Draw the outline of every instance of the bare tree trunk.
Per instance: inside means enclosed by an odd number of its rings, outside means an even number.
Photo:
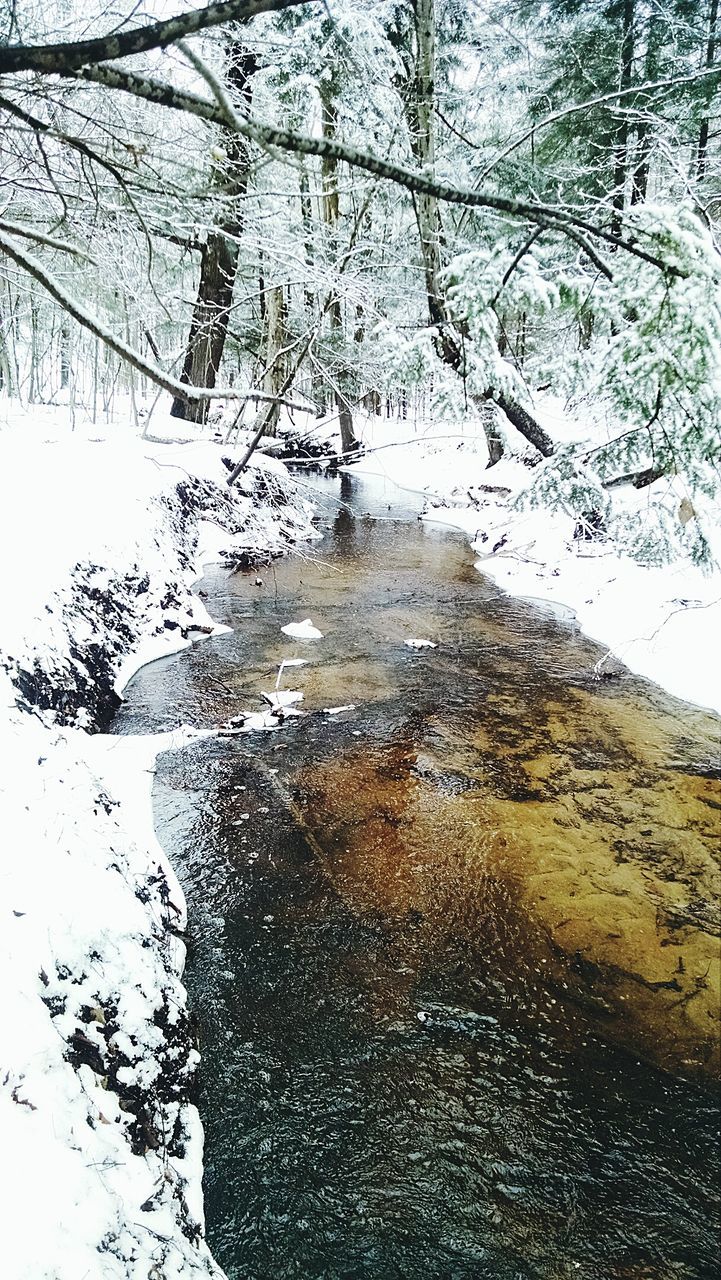
[[[17,361],[14,353],[13,310],[9,281],[5,281],[4,289],[7,299],[7,310],[0,299],[0,390],[4,390],[8,396],[17,394],[19,380],[18,375]]]
[[[321,163],[322,195],[321,203],[324,221],[330,232],[331,249],[337,251],[338,246],[339,195],[338,186],[338,163],[335,158],[325,156]],[[343,389],[346,373],[345,368],[341,368],[336,379],[334,397],[338,414],[342,453],[347,454],[359,448],[355,436],[351,407]],[[343,346],[344,330],[340,297],[336,294],[330,301],[328,309],[331,332],[336,335],[339,349]],[[333,101],[322,99],[322,125],[324,138],[333,140],[337,133],[337,109]]]
[[[243,227],[243,198],[247,190],[252,155],[247,142],[236,133],[229,130],[223,133],[227,156],[227,193],[232,199],[232,216],[216,230],[211,231],[202,249],[198,292],[191,322],[181,381],[189,385],[215,387],[226,341],[239,253],[238,239]],[[242,50],[235,42],[229,52],[228,79],[236,97],[242,97],[249,108],[252,98],[252,77],[257,67],[255,56]],[[207,419],[209,400],[189,402],[178,396],[172,401],[171,416],[201,422]]]
[[[630,198],[632,205],[643,201],[647,198],[651,144],[650,126],[647,119],[641,119],[636,127],[637,142],[635,168],[633,173]],[[651,12],[648,21],[647,41],[643,75],[644,82],[652,82],[659,78],[660,73],[659,60],[662,44],[662,29],[657,12]]]
[[[711,101],[713,94],[713,90],[710,79],[705,95],[705,110],[701,121],[697,151],[696,174],[698,181],[703,181],[706,176],[708,160],[709,122]],[[710,0],[707,41],[704,65],[707,70],[714,65],[717,35],[718,15],[718,0]]]
[[[29,388],[29,402],[34,403],[39,397],[39,385],[40,381],[39,370],[39,354],[38,347],[39,341],[38,334],[39,326],[38,307],[35,297],[31,295],[30,304],[31,338],[30,355]]]
[[[307,170],[302,166],[299,179],[301,216],[302,220],[306,266],[311,277],[315,259],[315,248],[313,234],[313,207]],[[311,387],[312,397],[318,408],[318,416],[322,418],[326,409],[326,386],[315,364],[311,374]],[[304,303],[308,324],[312,326],[316,313],[316,295],[306,282],[304,289]]]
[[[275,397],[279,396],[287,375],[286,362],[281,354],[286,340],[286,311],[284,293],[281,284],[266,288],[265,297],[265,370],[262,382],[262,390]],[[268,410],[261,408],[261,414],[265,413],[266,418],[265,435],[275,436],[279,413],[279,406],[276,400]]]
[[[259,311],[261,323],[265,321],[266,301],[266,285],[264,269],[264,255],[261,247],[258,254],[258,280],[259,302]]]
[[[68,387],[70,378],[70,332],[68,323],[65,317],[61,325],[59,340],[60,389],[65,389]]]

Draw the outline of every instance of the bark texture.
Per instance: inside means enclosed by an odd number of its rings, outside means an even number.
[[[249,143],[236,132],[224,129],[223,138],[226,150],[226,188],[232,213],[219,228],[210,232],[202,250],[198,291],[192,317],[181,380],[185,385],[215,387],[227,335],[239,254],[238,240],[243,228],[243,199],[247,190],[251,164]],[[235,96],[249,108],[252,100],[252,78],[257,68],[256,58],[234,42],[229,53],[228,79]],[[209,400],[189,402],[178,396],[173,400],[171,416],[201,422],[206,420]]]
[[[699,181],[703,181],[707,172],[709,133],[710,126],[709,121],[711,102],[713,94],[712,83],[708,81],[708,87],[705,94],[704,113],[700,124],[697,154],[697,177]],[[718,22],[718,0],[710,0],[707,40],[704,65],[706,70],[712,68],[715,62]]]

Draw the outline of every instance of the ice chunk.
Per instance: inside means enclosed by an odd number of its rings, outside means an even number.
[[[314,626],[310,618],[307,618],[301,622],[287,624],[280,629],[283,633],[293,638],[310,640],[323,638],[323,633]]]
[[[268,704],[273,712],[284,711],[292,707],[303,700],[303,693],[299,691],[283,690],[270,692],[262,692],[262,697]]]

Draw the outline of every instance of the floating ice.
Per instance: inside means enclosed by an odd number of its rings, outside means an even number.
[[[285,711],[303,700],[303,693],[299,691],[279,691],[278,690],[271,692],[262,692],[262,697],[268,704],[273,712]]]
[[[293,638],[310,640],[323,638],[323,633],[314,626],[310,618],[307,618],[301,622],[287,624],[280,629],[283,633]]]

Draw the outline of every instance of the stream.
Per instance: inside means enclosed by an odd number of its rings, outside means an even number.
[[[283,687],[304,692],[304,712],[275,731],[205,739],[159,760],[154,794],[157,831],[188,896],[190,931],[186,980],[203,1054],[199,1102],[206,1138],[206,1211],[209,1244],[231,1280],[566,1280],[704,1280],[719,1276],[719,847],[721,835],[721,755],[718,719],[629,674],[599,682],[592,671],[603,650],[579,632],[569,612],[508,597],[475,569],[473,552],[461,536],[417,519],[423,501],[378,479],[313,479],[323,540],[249,574],[211,569],[200,586],[211,614],[234,630],[139,671],[113,728],[120,733],[154,732],[184,722],[213,727],[244,709],[257,710],[283,659],[302,656],[309,665],[285,669]],[[310,616],[325,638],[289,641],[279,627]],[[430,639],[437,648],[410,649],[409,638]]]

